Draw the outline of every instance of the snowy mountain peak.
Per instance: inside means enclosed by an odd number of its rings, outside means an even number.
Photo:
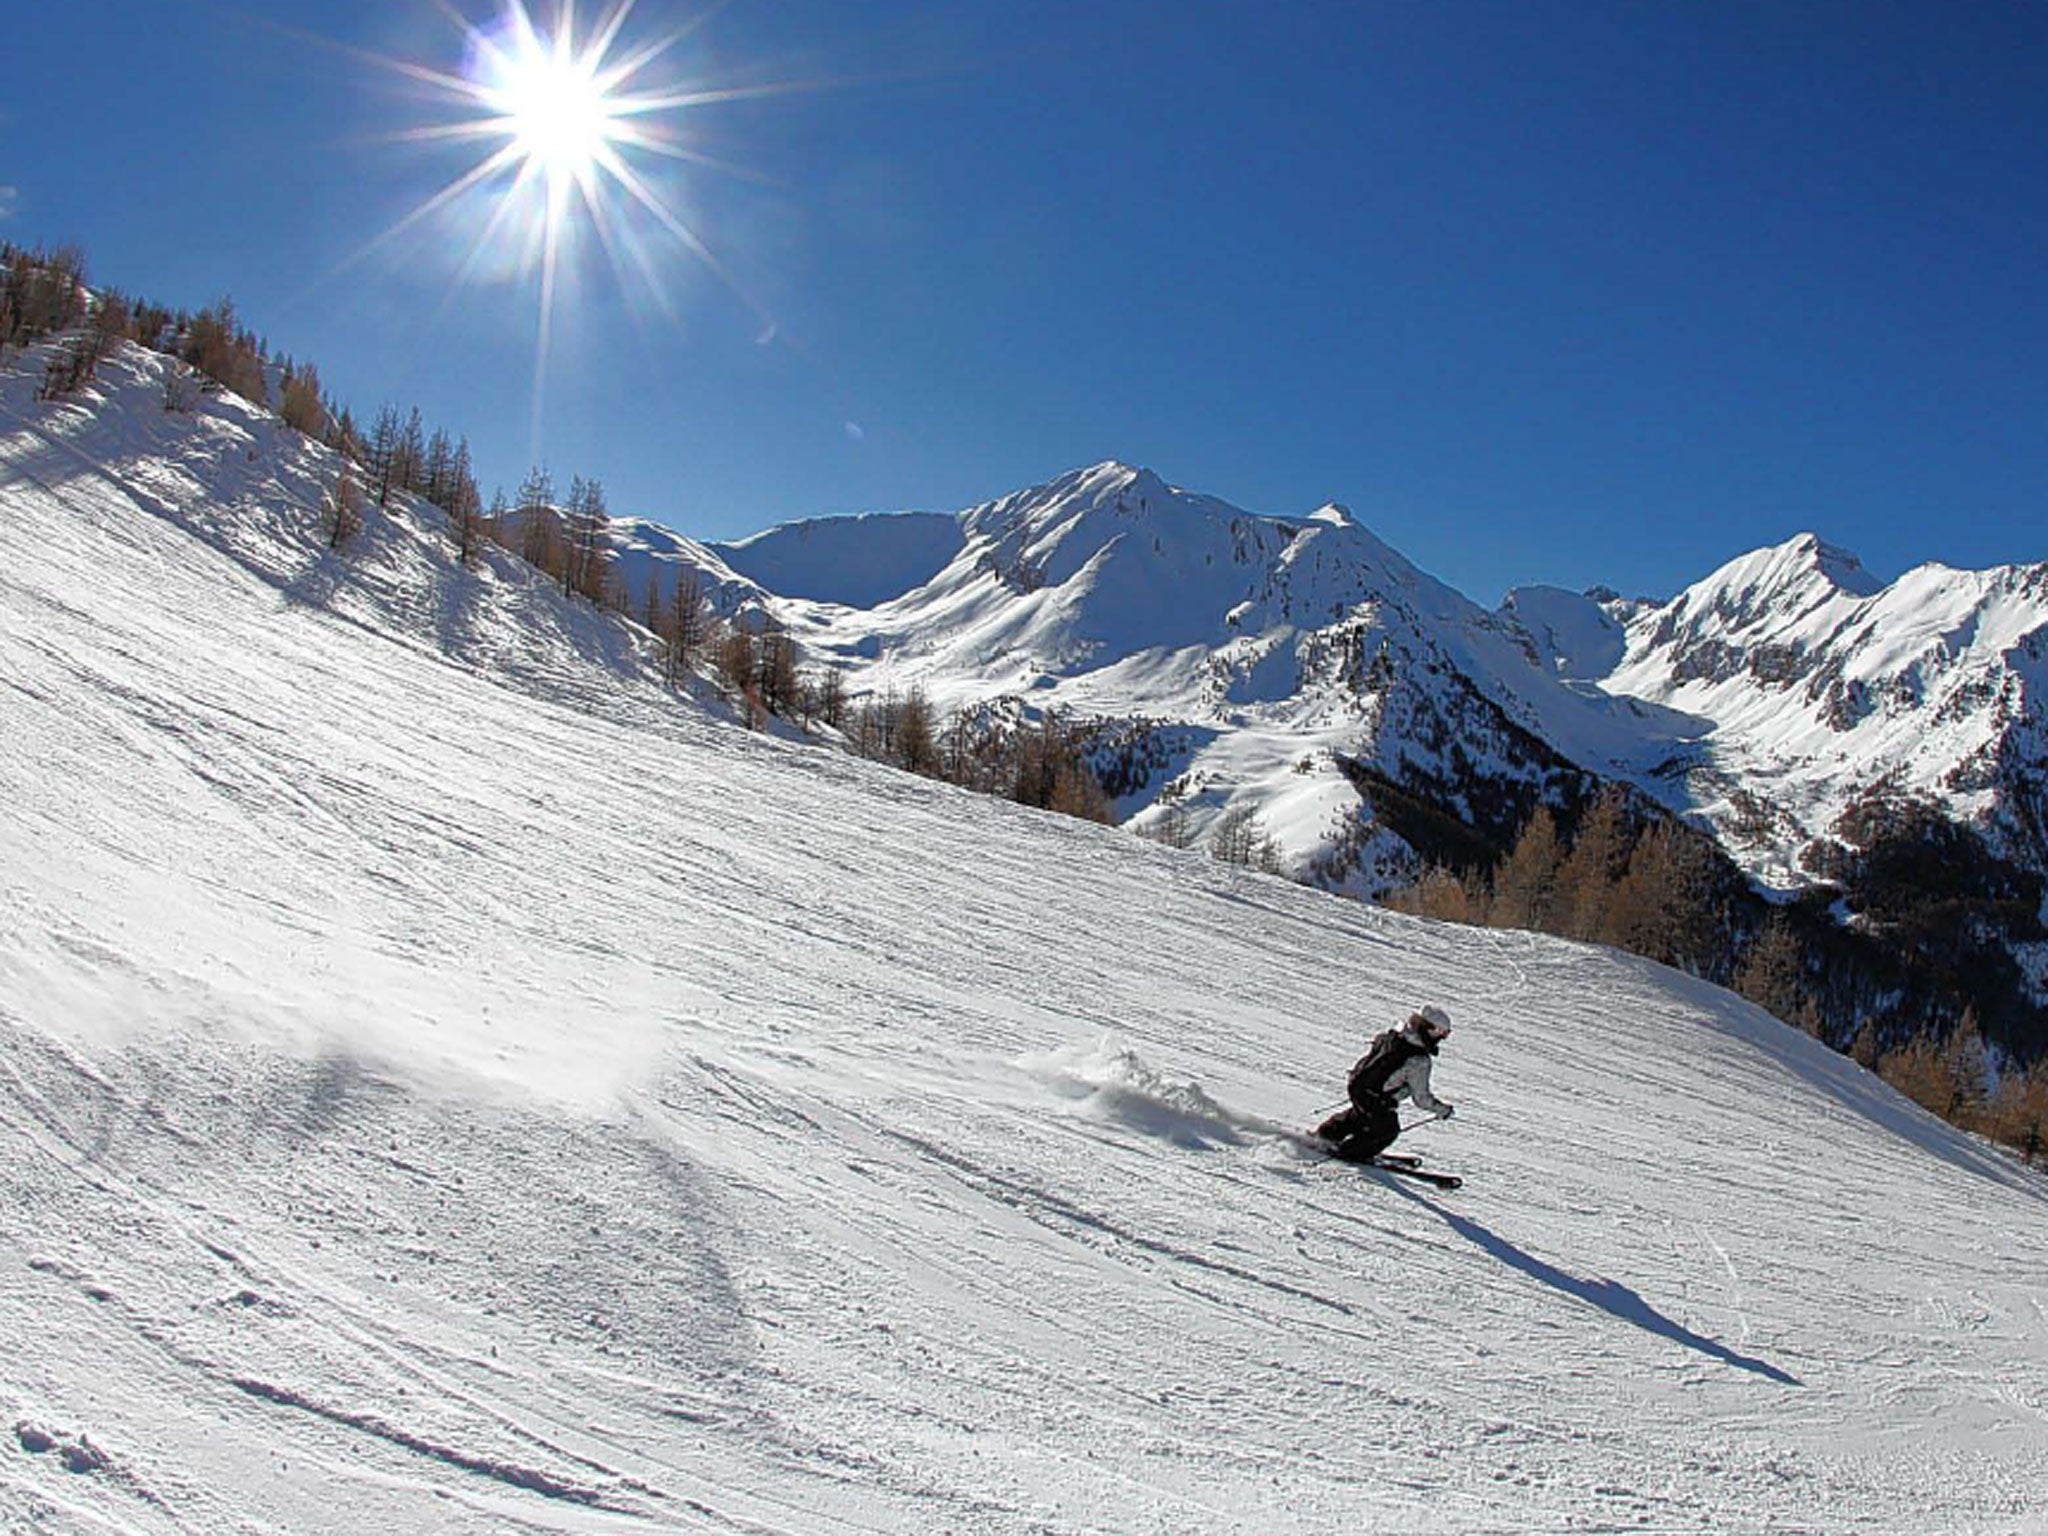
[[[1773,881],[1795,886],[1805,878],[1855,802],[1874,788],[1926,796],[1988,833],[1995,845],[2035,865],[2046,855],[2038,788],[2043,745],[2033,724],[2048,675],[2048,573],[2024,566],[1973,572],[1926,564],[1885,585],[1846,552],[1805,534],[1735,560],[1664,607],[1648,610],[1629,624],[1626,657],[1601,683],[1608,691],[1679,708],[1714,722],[1697,780],[1707,791],[1693,807],[1716,825],[1771,826],[1772,836],[1749,845],[1745,861]]]
[[[1037,487],[1027,489],[1000,500],[1039,495],[1043,499],[1061,501],[1084,500],[1094,503],[1113,501],[1116,497],[1167,491],[1165,483],[1156,473],[1147,468],[1112,459],[1068,471]]]
[[[1020,490],[964,511],[958,520],[969,539],[979,536],[1000,540],[1030,528],[1034,534],[1048,532],[1100,511],[1126,514],[1172,500],[1172,491],[1154,473],[1112,460],[1069,471],[1041,484]]]
[[[1841,597],[1862,598],[1880,591],[1883,584],[1851,553],[1806,532],[1780,544],[1754,550],[1731,561],[1680,595],[1664,612],[1669,616],[1689,616],[1697,621],[1710,615],[1726,628],[1738,629],[1783,616],[1791,608],[1807,609]]]
[[[1126,489],[1130,493],[1144,495],[1166,493],[1169,488],[1157,474],[1148,468],[1129,466],[1118,466],[1127,470]]]
[[[1869,595],[1881,589],[1882,582],[1866,569],[1857,556],[1842,547],[1828,543],[1812,533],[1801,533],[1783,547],[1790,549],[1839,589],[1859,595]]]

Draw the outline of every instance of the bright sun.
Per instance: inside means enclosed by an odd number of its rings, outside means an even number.
[[[524,50],[506,60],[502,81],[492,90],[495,105],[502,109],[514,146],[531,162],[537,162],[554,180],[586,182],[622,129],[604,86],[585,63],[547,50],[536,38]]]
[[[481,158],[369,242],[351,261],[446,209],[466,219],[467,250],[458,281],[495,253],[510,253],[517,268],[539,279],[532,411],[537,436],[559,276],[580,252],[601,255],[621,278],[636,272],[665,311],[669,308],[659,246],[668,241],[718,277],[773,327],[772,319],[744,294],[704,239],[671,205],[656,166],[680,162],[733,174],[736,168],[696,148],[695,114],[718,104],[805,88],[788,84],[725,84],[654,78],[660,65],[717,7],[640,43],[627,41],[628,23],[640,0],[591,0],[579,18],[579,0],[489,0],[497,19],[479,26],[463,20],[459,0],[437,0],[440,9],[463,26],[466,48],[461,73],[374,54],[362,56],[408,79],[456,115],[394,134],[405,141],[481,145]]]

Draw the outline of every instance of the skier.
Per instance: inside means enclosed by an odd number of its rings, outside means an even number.
[[[1314,1135],[1332,1145],[1334,1156],[1350,1162],[1370,1162],[1394,1142],[1400,1132],[1396,1103],[1404,1096],[1441,1119],[1453,1115],[1453,1106],[1434,1097],[1430,1087],[1431,1065],[1442,1041],[1452,1032],[1449,1017],[1442,1008],[1429,1004],[1410,1016],[1402,1027],[1380,1034],[1352,1070],[1348,1082],[1350,1105],[1319,1124]]]

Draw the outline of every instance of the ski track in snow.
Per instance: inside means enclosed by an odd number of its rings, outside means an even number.
[[[0,377],[0,1329],[0,1518],[9,1532],[1131,1532],[2048,1531],[2048,1189],[2002,1157],[1918,1114],[1843,1060],[1715,990],[1622,956],[1531,936],[1434,927],[729,727],[651,685],[622,626],[558,603],[506,561],[457,575],[428,527],[388,518],[347,566],[310,537],[321,457],[229,401],[188,422],[160,412],[153,361],[124,353],[98,409],[33,407],[27,377]],[[1403,1144],[1469,1178],[1454,1195],[1318,1160],[1298,1139],[1371,1032],[1432,998],[1459,1023],[1436,1080],[1460,1114]]]

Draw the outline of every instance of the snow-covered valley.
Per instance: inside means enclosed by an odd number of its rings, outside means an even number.
[[[1847,1060],[1718,990],[1604,949],[1422,922],[740,729],[659,687],[630,627],[568,603],[505,557],[464,574],[428,522],[375,515],[361,551],[330,555],[314,528],[325,458],[232,399],[179,419],[157,406],[159,359],[124,350],[96,404],[38,407],[27,372],[0,379],[0,1528],[60,1532],[1090,1532],[2048,1532],[2048,1182],[1914,1109]],[[1459,1115],[1406,1143],[1469,1181],[1453,1195],[1318,1161],[1289,1135],[1332,1101],[1366,1036],[1429,1000],[1458,1023],[1436,1081]]]

